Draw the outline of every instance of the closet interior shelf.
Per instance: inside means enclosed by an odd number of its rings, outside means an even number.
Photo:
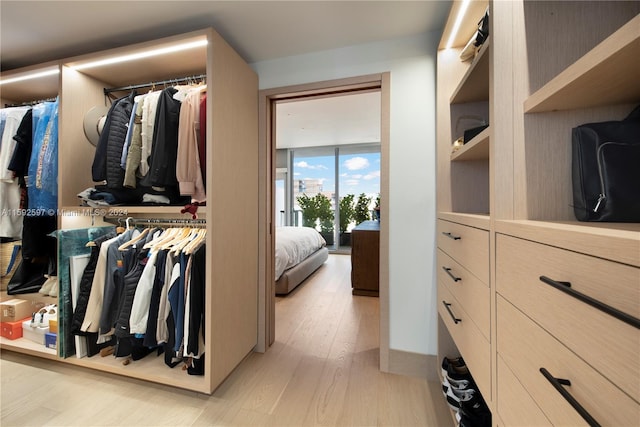
[[[104,88],[104,94],[107,95],[113,92],[127,91],[149,87],[175,84],[179,83],[195,81],[202,80],[206,80],[206,74],[201,74],[199,75],[189,76],[178,78],[164,80],[151,82],[119,87],[111,88]]]

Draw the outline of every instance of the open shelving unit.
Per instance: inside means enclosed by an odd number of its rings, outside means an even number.
[[[207,220],[205,288],[205,367],[203,376],[189,375],[179,367],[172,369],[165,365],[163,357],[148,356],[125,366],[119,358],[98,356],[79,358],[73,355],[62,359],[53,351],[24,339],[0,339],[1,348],[84,367],[208,394],[212,393],[255,346],[257,342],[258,236],[258,76],[216,31],[210,28],[185,34],[61,60],[55,63],[60,73],[44,79],[60,97],[59,117],[58,204],[60,212],[58,227],[63,230],[104,225],[107,217],[120,218],[191,219],[190,214],[180,214],[181,206],[119,206],[100,208],[82,207],[77,194],[92,186],[91,166],[95,149],[84,136],[83,121],[85,113],[95,106],[110,106],[104,89],[134,85],[148,85],[153,90],[153,82],[205,75],[207,87],[206,158],[207,205],[199,207],[198,218]],[[2,85],[2,101],[32,100],[33,94],[26,89],[40,85],[33,83],[16,86]],[[3,73],[2,78],[31,71],[31,69]],[[50,96],[48,92],[38,92],[37,99]],[[113,93],[118,97],[128,94],[125,90]],[[242,188],[243,197],[238,197],[237,188]],[[15,296],[27,299],[29,294]],[[222,204],[226,209],[213,209]]]

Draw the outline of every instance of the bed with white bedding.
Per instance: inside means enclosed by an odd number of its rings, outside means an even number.
[[[315,229],[307,227],[287,227],[276,227],[275,264],[275,286],[276,294],[287,294],[323,264],[329,256],[325,241]]]

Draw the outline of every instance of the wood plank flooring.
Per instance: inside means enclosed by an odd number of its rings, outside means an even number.
[[[379,372],[378,327],[378,298],[351,295],[349,256],[331,255],[326,264],[290,295],[276,299],[276,341],[267,353],[251,353],[219,388],[210,396],[125,378],[6,351],[2,352],[0,361],[1,407],[0,426],[17,426],[360,426],[452,426],[452,419],[438,384],[421,379]]]

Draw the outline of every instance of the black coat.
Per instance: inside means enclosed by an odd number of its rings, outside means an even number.
[[[107,188],[122,188],[124,180],[124,171],[121,167],[121,157],[134,102],[135,92],[115,101],[108,112],[104,127],[99,139],[92,167],[92,179],[97,182],[107,180]]]

